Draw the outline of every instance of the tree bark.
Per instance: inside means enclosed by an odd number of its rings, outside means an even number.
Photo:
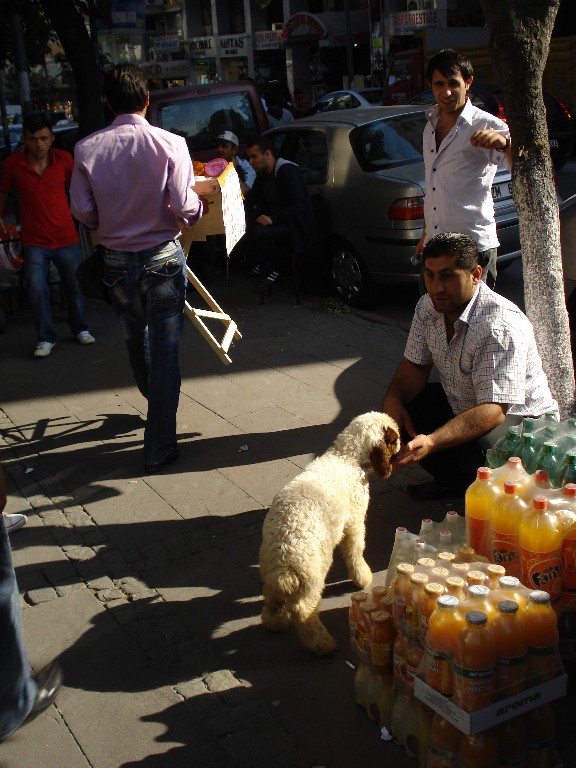
[[[513,197],[519,217],[524,279],[524,289],[526,312],[534,327],[537,344],[552,391],[558,402],[562,420],[572,415],[574,408],[575,382],[570,346],[570,334],[564,294],[558,209],[554,184],[542,90],[542,77],[548,55],[552,31],[560,0],[481,0],[491,34],[491,46],[506,99],[506,114],[511,133],[513,162]]]
[[[101,91],[101,77],[93,45],[87,30],[84,18],[76,6],[74,0],[40,0],[42,6],[57,34],[75,76],[80,134],[83,137],[104,126],[104,120]]]

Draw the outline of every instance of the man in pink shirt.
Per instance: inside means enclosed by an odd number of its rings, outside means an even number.
[[[138,67],[127,63],[116,66],[104,79],[104,96],[116,117],[110,126],[93,134],[77,144],[71,186],[71,208],[74,215],[88,230],[98,230],[99,243],[105,248],[105,278],[115,310],[120,317],[131,365],[139,391],[149,400],[144,440],[144,461],[146,472],[158,472],[179,457],[176,435],[176,416],[180,392],[179,344],[182,332],[185,297],[185,258],[178,239],[179,222],[191,227],[202,215],[203,203],[194,189],[194,177],[191,160],[184,138],[150,125],[145,118],[149,97],[145,73]],[[211,190],[197,187],[197,191],[205,193]],[[217,180],[204,183],[217,185]]]

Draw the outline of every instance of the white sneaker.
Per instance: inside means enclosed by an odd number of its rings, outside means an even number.
[[[12,514],[4,514],[4,520],[6,529],[9,534],[25,526],[27,522],[27,517],[23,514],[17,513]]]
[[[56,342],[39,341],[34,352],[34,357],[40,358],[44,358],[49,356]]]
[[[78,342],[82,345],[89,345],[95,343],[95,338],[87,331],[80,331],[76,336]]]

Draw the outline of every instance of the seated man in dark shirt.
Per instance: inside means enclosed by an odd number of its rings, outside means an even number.
[[[246,198],[247,231],[243,247],[254,264],[254,273],[263,277],[269,287],[279,278],[282,266],[279,262],[278,247],[289,244],[297,256],[308,249],[315,236],[315,224],[312,207],[306,186],[302,178],[299,167],[293,162],[276,157],[273,144],[268,137],[262,136],[247,143],[247,158],[257,174],[256,179]]]

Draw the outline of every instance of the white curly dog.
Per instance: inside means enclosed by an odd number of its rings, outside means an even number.
[[[262,619],[264,626],[275,631],[285,629],[292,621],[304,646],[321,656],[336,650],[336,642],[319,618],[319,604],[335,547],[339,545],[351,580],[361,589],[372,581],[372,573],[363,556],[365,541],[365,518],[369,501],[368,473],[372,470],[385,480],[391,475],[391,458],[400,448],[399,430],[394,420],[382,412],[369,412],[357,417],[341,432],[328,450],[309,464],[305,470],[286,485],[274,498],[263,525],[263,539],[260,551],[260,570],[263,582],[264,604]]]

